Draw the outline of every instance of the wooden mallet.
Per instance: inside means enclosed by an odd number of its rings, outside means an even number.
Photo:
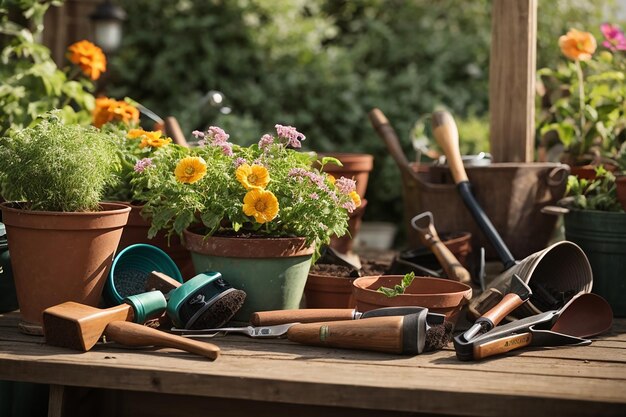
[[[106,309],[101,309],[74,302],[66,302],[46,309],[43,313],[43,326],[46,342],[51,345],[84,351],[90,350],[104,334],[107,341],[112,341],[129,346],[151,346],[176,348],[215,360],[219,356],[220,348],[214,344],[195,341],[175,335],[170,334],[136,323],[162,313],[165,308],[165,299],[162,293],[155,291],[149,293],[128,297],[126,303]]]

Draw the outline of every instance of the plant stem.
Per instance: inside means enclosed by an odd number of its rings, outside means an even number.
[[[582,155],[585,148],[584,143],[585,140],[583,132],[586,124],[586,120],[584,112],[585,101],[584,82],[582,68],[579,59],[575,60],[575,61],[578,78],[579,99],[580,115],[580,133],[581,145],[579,151],[579,156]]]

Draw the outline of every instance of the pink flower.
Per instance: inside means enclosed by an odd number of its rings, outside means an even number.
[[[144,158],[142,159],[137,161],[134,167],[134,171],[138,173],[141,173],[146,169],[150,167],[154,166],[153,162],[151,158]]]
[[[295,127],[289,126],[284,126],[276,123],[275,127],[277,131],[278,136],[287,140],[286,146],[291,146],[295,148],[300,148],[301,144],[300,141],[307,138],[301,133],[297,131]]]
[[[319,199],[319,195],[318,194],[314,192],[315,193],[311,193],[310,196],[310,198],[314,200],[318,200]]]
[[[198,130],[194,130],[192,133],[193,136],[197,139],[201,139],[205,137],[205,134],[202,132]]]
[[[337,179],[335,185],[339,191],[343,194],[348,194],[353,191],[356,190],[356,183],[354,180],[344,177],[340,177],[342,178]]]
[[[234,162],[235,168],[237,168],[243,164],[247,163],[246,159],[245,159],[241,157],[237,157]]]
[[[225,142],[217,145],[215,145],[221,147],[223,154],[226,156],[232,157],[234,154],[232,148],[232,144]]]
[[[258,145],[260,149],[264,149],[268,147],[272,144],[274,140],[273,136],[269,135],[270,134],[267,134],[263,135],[258,144]]]
[[[607,23],[603,23],[600,28],[606,40],[601,44],[612,51],[622,50],[620,51],[626,51],[626,38],[624,34],[618,26]]]
[[[228,141],[229,137],[229,134],[225,133],[226,132],[222,129],[218,127],[214,126],[210,126],[208,130],[207,131],[207,135],[212,139],[212,143],[215,145],[222,144]]]

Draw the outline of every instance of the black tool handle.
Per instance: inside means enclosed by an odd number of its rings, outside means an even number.
[[[515,260],[509,250],[493,225],[473,195],[469,181],[462,160],[459,148],[459,139],[458,130],[453,118],[447,111],[437,111],[432,114],[432,123],[433,133],[437,142],[444,152],[450,170],[460,195],[471,214],[483,232],[492,244],[503,264],[506,270],[516,264]]]

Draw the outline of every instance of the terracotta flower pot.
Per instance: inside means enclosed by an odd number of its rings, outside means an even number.
[[[309,273],[305,288],[306,308],[355,308],[355,302],[352,293],[353,282],[354,278],[329,276],[315,273]]]
[[[151,239],[148,238],[148,231],[151,225],[149,221],[144,219],[141,214],[142,205],[136,205],[124,202],[122,203],[131,207],[127,225],[124,228],[117,252],[131,245],[141,243],[157,246],[169,255],[178,267],[184,280],[192,278],[195,274],[190,252],[186,249],[177,235],[173,235],[169,240],[164,232],[159,232],[156,236]]]
[[[353,291],[357,310],[363,312],[382,307],[403,306],[416,306],[427,307],[430,311],[446,315],[447,320],[456,323],[460,311],[472,296],[472,289],[467,285],[454,281],[443,279],[427,277],[416,277],[405,293],[390,298],[376,290],[382,286],[391,288],[401,283],[403,275],[383,275],[357,278],[353,282]]]
[[[122,204],[108,203],[101,203],[102,212],[51,212],[26,210],[20,209],[17,203],[4,202],[0,206],[3,213],[3,221],[6,226],[17,295],[23,322],[20,328],[26,332],[41,333],[42,312],[47,308],[66,301],[73,301],[93,306],[98,306],[107,275],[122,233],[122,229],[128,219],[130,208]]]
[[[214,236],[208,237],[185,229],[184,236],[184,244],[191,252],[193,262],[196,272],[215,271],[221,273],[225,280],[235,288],[245,291],[247,295],[244,304],[233,318],[235,322],[249,322],[250,315],[254,312],[269,310],[296,309],[300,306],[314,250],[313,246],[306,246],[304,238],[240,237],[224,237]]]

